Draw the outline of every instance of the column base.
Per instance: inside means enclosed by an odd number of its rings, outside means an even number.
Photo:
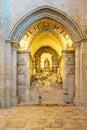
[[[18,100],[17,96],[13,96],[12,98],[11,96],[11,106],[16,106],[18,102]]]
[[[5,106],[6,108],[10,108],[11,104],[10,102],[10,98],[6,98],[5,96]]]
[[[81,104],[80,97],[74,97],[73,104],[76,106],[80,106]]]
[[[5,103],[4,98],[6,97],[2,96],[4,97],[0,97],[0,108],[5,108]]]
[[[29,89],[30,88],[26,89],[25,96],[25,102],[29,102],[30,100],[30,93]]]

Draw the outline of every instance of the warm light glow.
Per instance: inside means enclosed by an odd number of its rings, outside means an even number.
[[[46,58],[48,58],[50,64],[50,68],[52,68],[52,63],[51,54],[47,53],[43,53],[41,56],[41,68],[44,69],[44,63]]]
[[[53,34],[49,32],[47,33],[41,32],[43,33],[38,34],[32,41],[30,45],[31,54],[34,58],[34,55],[38,49],[42,47],[43,46],[49,46],[53,48],[55,51],[56,49],[56,53],[57,51],[59,55],[61,55],[62,45],[62,44],[58,37],[57,37]]]
[[[69,49],[73,49],[72,45],[74,44],[72,42],[70,38],[67,43],[67,48]]]
[[[22,40],[20,42],[20,49],[23,49],[24,48],[26,43]]]
[[[51,47],[55,47],[53,48],[57,50],[56,51],[61,54],[61,51],[59,50],[73,49],[72,45],[72,41],[69,35],[65,30],[67,30],[63,27],[65,26],[63,26],[54,20],[53,20],[49,18],[45,18],[41,19],[36,22],[32,25],[31,26],[31,27],[25,34],[20,42],[20,48],[18,49],[26,49],[31,48],[32,52],[33,50],[32,55],[34,55],[35,51],[40,48],[40,47],[44,45],[48,45],[48,43]],[[34,45],[31,45],[32,44]]]
[[[41,47],[48,46],[55,50],[58,54],[60,58],[62,57],[62,50],[71,50],[75,48],[72,47],[72,43],[73,44],[69,34],[66,31],[65,27],[56,21],[49,18],[43,18],[32,24],[28,31],[27,31],[23,37],[20,42],[20,46],[19,50],[24,50],[29,49],[31,52],[31,56],[33,60],[30,60],[30,75],[32,75],[33,74],[35,70],[33,68],[33,64],[34,66],[33,62],[35,59],[35,57],[34,56],[38,49],[39,50]],[[44,62],[46,58],[48,58],[50,63],[50,67],[52,67],[51,54],[49,53],[42,52],[44,53],[41,56],[41,67],[43,70],[44,66]],[[62,59],[60,62],[60,75],[62,75],[62,66],[63,64]]]

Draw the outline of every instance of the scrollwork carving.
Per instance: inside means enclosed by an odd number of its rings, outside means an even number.
[[[26,62],[24,58],[20,58],[19,56],[18,61],[18,65],[26,65]]]
[[[74,74],[75,74],[75,72],[74,68],[70,68],[68,71],[67,75],[69,76],[70,74],[70,76]]]
[[[69,65],[75,65],[75,59],[74,55],[68,55],[66,58],[66,64]]]
[[[19,47],[20,46],[17,41],[12,41],[12,49],[16,51]]]
[[[26,74],[25,70],[22,69],[18,69],[18,85],[27,85],[26,78]]]

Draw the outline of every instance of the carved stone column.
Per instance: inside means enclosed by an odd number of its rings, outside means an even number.
[[[85,93],[86,89],[85,91],[85,81],[84,83],[85,79],[84,77],[85,73],[85,68],[84,70],[85,66],[84,67],[85,63],[84,60],[85,62],[85,42],[83,41],[81,41],[81,45],[80,54],[80,90],[81,104],[84,105],[85,105],[85,95],[86,97]]]
[[[86,81],[87,77],[87,39],[83,39],[81,40],[80,41],[81,45],[80,56],[80,89],[81,103],[82,105],[86,106],[87,96],[87,86],[86,88],[87,84],[86,85],[87,79]]]
[[[25,98],[25,102],[29,102],[30,100],[30,51],[28,50],[25,51],[26,63],[26,72],[27,70],[26,77],[27,75],[26,79],[27,77],[26,81],[26,85]]]
[[[85,62],[84,60],[85,64],[84,66],[85,70],[84,68],[85,72],[85,78],[84,82],[85,90],[85,95],[86,95],[84,99],[86,103],[85,102],[86,109],[87,111],[87,38],[85,41]]]
[[[66,51],[62,51],[63,57],[63,88],[65,92],[67,89],[67,66],[66,68],[67,55]]]
[[[80,43],[76,42],[74,43],[75,51],[75,91],[74,104],[76,105],[80,105]]]
[[[11,93],[12,79],[12,51],[11,44],[11,40],[6,40],[6,52],[5,50],[6,56],[6,57],[5,61],[6,59],[5,63],[6,61],[5,70],[5,107],[10,107],[11,103]]]
[[[13,55],[12,61],[13,65],[12,66],[12,82],[11,95],[11,105],[14,106],[17,104],[17,52],[18,46],[19,46],[17,41],[12,41],[12,57]]]

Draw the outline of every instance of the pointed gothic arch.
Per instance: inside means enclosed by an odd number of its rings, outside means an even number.
[[[21,39],[26,32],[29,28],[31,24],[42,18],[46,17],[49,18],[53,18],[51,19],[55,20],[64,26],[67,30],[69,34],[74,41],[77,41],[83,38],[84,38],[83,33],[80,27],[76,22],[75,20],[74,20],[69,16],[65,13],[57,9],[50,6],[43,6],[41,7],[40,7],[30,12],[20,19],[16,24],[12,30],[10,34],[8,39],[11,39],[13,41],[18,41],[18,43],[19,43]]]
[[[17,22],[17,23],[12,30],[8,38],[9,39],[11,40],[8,42],[11,42],[14,49],[13,56],[12,54],[13,58],[13,62],[16,62],[11,64],[13,64],[13,70],[15,65],[15,70],[17,70],[17,65],[16,67],[17,61],[15,60],[16,58],[16,56],[15,47],[17,52],[17,50],[18,44],[22,38],[24,34],[25,34],[32,24],[36,22],[36,21],[41,19],[44,18],[50,18],[56,21],[65,27],[66,30],[73,42],[75,41],[79,41],[85,38],[84,37],[84,36],[82,31],[79,25],[69,16],[63,12],[50,6],[43,6],[41,7],[36,9],[27,14]],[[80,68],[80,64],[78,68],[76,68],[75,73],[76,73],[77,81],[78,83],[76,87],[80,86],[79,85],[80,79],[80,77],[78,72]],[[29,58],[29,52],[27,51],[22,51],[24,52],[20,52],[24,54],[24,58],[27,59],[26,56]],[[16,72],[13,72],[13,77],[12,77],[15,83],[15,89],[16,87]],[[74,62],[76,62],[76,67],[80,61],[79,59],[75,59],[78,60]],[[26,69],[27,77],[29,76]],[[26,89],[26,93],[25,97],[28,93]],[[78,53],[78,57],[79,57],[79,53],[77,52],[75,53]],[[22,73],[21,75],[26,75]],[[28,100],[27,98],[23,100]],[[68,52],[64,52],[62,53],[66,53]],[[28,83],[27,87],[29,85]],[[13,105],[15,104],[14,102]],[[14,95],[16,95],[15,93]],[[27,81],[27,78],[26,79]],[[25,83],[26,85],[26,82]]]

